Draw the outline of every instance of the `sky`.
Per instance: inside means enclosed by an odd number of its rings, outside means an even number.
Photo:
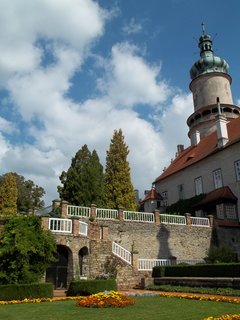
[[[206,33],[212,35],[215,55],[225,58],[230,66],[229,72],[233,79],[232,90],[234,103],[240,105],[240,43],[238,23],[240,8],[239,0],[220,1],[216,0],[97,0],[0,0],[0,175],[9,172],[16,172],[44,188],[46,192],[45,204],[50,205],[52,200],[58,198],[57,187],[60,183],[59,176],[63,170],[67,171],[76,152],[86,143],[91,151],[95,149],[99,155],[101,163],[105,165],[106,154],[114,131],[121,128],[130,152],[128,157],[133,185],[142,198],[144,190],[151,188],[152,183],[175,156],[177,144],[183,144],[186,148],[189,144],[186,121],[193,110],[192,96],[189,87],[190,80],[189,71],[194,62],[199,58],[198,40],[202,32],[201,25],[204,21]]]

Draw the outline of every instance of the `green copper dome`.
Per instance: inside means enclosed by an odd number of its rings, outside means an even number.
[[[205,33],[204,29],[203,28],[203,33],[199,39],[199,43],[198,45],[200,49],[200,56],[201,58],[197,61],[196,61],[190,70],[190,76],[192,80],[202,74],[214,72],[219,72],[228,73],[228,69],[229,67],[226,61],[220,57],[214,56],[213,52],[211,36],[206,34]]]

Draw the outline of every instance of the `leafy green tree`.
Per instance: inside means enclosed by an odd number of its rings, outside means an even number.
[[[41,226],[41,219],[35,216],[31,216],[15,215],[17,216],[6,217],[5,219],[3,228],[0,235],[0,284],[23,283],[30,283],[39,281],[42,277],[47,268],[52,262],[56,261],[56,244],[52,233],[48,230],[43,230]]]
[[[107,152],[106,162],[105,179],[105,206],[109,208],[114,208],[123,207],[127,210],[136,210],[136,201],[134,189],[131,181],[130,172],[130,168],[128,160],[127,162],[127,157],[129,153],[128,147],[124,141],[124,137],[121,129],[114,131],[113,137],[111,141],[109,149]]]
[[[103,184],[104,180],[103,169],[96,151],[90,152],[86,144],[76,153],[75,158],[72,158],[71,166],[69,168],[67,172],[63,171],[60,177],[60,180],[63,186],[58,186],[58,191],[61,199],[63,199],[67,201],[73,205],[78,205],[89,206],[93,203],[99,206],[103,205],[102,204],[103,190]]]
[[[17,204],[18,192],[16,178],[14,174],[15,173],[7,173],[2,177],[0,185],[0,214],[7,215],[17,214]]]
[[[209,249],[207,257],[204,259],[209,263],[224,263],[237,262],[237,255],[230,247],[226,246],[222,246],[216,247],[218,246],[213,246]]]
[[[6,195],[10,193],[8,191],[13,182],[9,183],[10,182],[5,182],[10,176],[12,181],[15,181],[13,186],[17,187],[17,201],[14,197],[14,202],[17,207],[14,212],[27,212],[31,209],[40,208],[44,207],[44,202],[42,198],[45,193],[44,189],[39,186],[34,184],[33,180],[27,180],[22,176],[15,173],[7,173],[1,176],[0,177],[0,191],[2,187],[2,189],[6,191],[1,193],[3,201],[8,203],[10,205],[9,199]],[[11,195],[16,197],[16,194],[11,191],[10,192]]]

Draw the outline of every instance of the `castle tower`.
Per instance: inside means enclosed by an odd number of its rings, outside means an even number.
[[[189,132],[188,134],[191,140],[192,144],[194,144],[196,133],[200,133],[200,138],[204,137],[216,130],[216,124],[215,117],[218,112],[216,100],[218,96],[221,104],[221,112],[226,116],[227,122],[234,118],[239,117],[240,113],[240,108],[233,104],[232,98],[231,87],[230,87],[232,79],[228,72],[229,67],[226,61],[223,59],[214,55],[211,36],[205,33],[204,25],[202,25],[202,34],[199,39],[200,59],[194,63],[190,70],[190,75],[192,80],[189,87],[193,95],[194,111],[187,120],[187,123],[189,127]]]

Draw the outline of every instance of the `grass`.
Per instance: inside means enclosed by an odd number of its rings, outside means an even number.
[[[201,301],[173,298],[169,298],[156,296],[154,297],[135,297],[136,302],[135,305],[123,308],[108,308],[104,309],[92,308],[82,308],[76,307],[76,301],[49,302],[24,304],[8,305],[0,305],[0,320],[86,320],[90,320],[94,319],[101,320],[131,320],[135,319],[142,320],[174,320],[178,319],[185,320],[200,320],[208,316],[219,316],[225,314],[235,314],[240,312],[239,305],[223,302]]]

